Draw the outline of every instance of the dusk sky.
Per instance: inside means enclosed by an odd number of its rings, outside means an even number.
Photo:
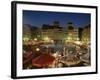
[[[67,23],[69,22],[73,22],[76,27],[83,27],[89,24],[90,24],[91,21],[90,14],[84,13],[74,13],[60,12],[54,12],[40,11],[32,11],[24,10],[23,13],[23,24],[29,24],[33,26],[41,27],[43,24],[47,24],[52,25],[54,21],[59,21],[60,22],[60,26],[63,27],[67,27]]]

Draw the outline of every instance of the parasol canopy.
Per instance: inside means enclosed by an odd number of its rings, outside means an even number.
[[[55,59],[52,55],[48,54],[42,54],[36,58],[32,60],[32,65],[38,67],[46,67],[51,64],[52,64]]]

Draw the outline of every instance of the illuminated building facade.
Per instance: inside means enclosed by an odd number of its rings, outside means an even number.
[[[53,25],[44,25],[43,24],[41,33],[42,37],[42,40],[47,41],[49,41],[54,42],[52,41],[62,42],[63,41],[65,36],[67,35],[65,34],[64,33],[63,28],[59,26],[59,22],[55,21]]]
[[[31,37],[31,30],[30,25],[26,24],[24,24],[23,27],[23,41],[28,41]]]
[[[90,24],[86,26],[85,26],[82,32],[82,41],[85,43],[90,43],[91,34],[89,33],[91,33]]]
[[[78,29],[73,26],[75,25],[71,22],[69,22],[67,28],[67,39],[65,40],[70,41],[78,41],[79,40],[78,33]]]
[[[29,38],[35,40],[35,41],[40,40],[47,42],[52,42],[63,43],[67,42],[78,41],[79,39],[78,33],[78,29],[76,28],[75,27],[73,23],[69,22],[66,28],[60,26],[60,23],[58,21],[54,21],[53,25],[43,24],[41,28],[39,28],[27,25],[24,27],[27,27],[23,29],[24,37],[25,38]]]
[[[42,27],[41,36],[42,34],[42,39],[48,41],[46,39],[50,40],[51,42],[54,41],[59,42],[57,43],[62,43],[68,41],[68,42],[71,41],[75,41],[79,40],[78,35],[78,29],[75,28],[73,24],[74,23],[69,22],[71,23],[68,23],[68,25],[66,29],[65,30],[62,26],[61,28],[59,22],[55,21],[53,25],[43,25]]]

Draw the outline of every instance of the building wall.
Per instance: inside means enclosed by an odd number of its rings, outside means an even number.
[[[42,38],[47,37],[48,37],[55,40],[60,40],[64,39],[64,37],[68,34],[65,34],[63,30],[58,31],[60,30],[58,29],[49,29],[47,30],[42,30]]]
[[[78,29],[77,29],[73,26],[67,26],[66,30],[60,27],[61,26],[55,26],[57,27],[53,26],[55,27],[51,29],[43,29],[41,33],[42,37],[43,40],[45,37],[48,37],[53,40],[61,40],[65,42],[66,41],[77,41],[79,39],[78,36]],[[50,25],[48,26],[48,25],[44,27],[50,27]],[[51,27],[52,27],[52,26],[51,25]],[[70,29],[70,27],[71,27],[71,28]]]
[[[83,29],[82,36],[82,41],[85,43],[90,43],[91,33],[91,29],[89,24],[88,26],[87,26]]]
[[[71,22],[69,22],[67,28],[68,37],[67,35],[67,41],[75,41],[79,40],[78,33],[78,29],[74,27],[76,26]]]
[[[55,25],[55,21],[53,25],[46,25],[41,27],[43,28],[39,29],[34,29],[36,30],[32,29],[31,28],[29,25],[25,25],[23,31],[23,36],[24,34],[23,38],[27,38],[26,37],[34,40],[35,39],[42,40],[46,41],[44,40],[48,41],[52,41],[57,40],[55,41],[59,40],[58,41],[66,42],[69,41],[67,42],[71,41],[75,41],[79,40],[78,33],[78,29],[76,28],[75,27],[72,23],[72,26],[71,24],[66,27],[66,29],[62,27],[59,26],[61,25],[57,25],[60,23],[56,23]],[[56,25],[58,26],[55,26]]]
[[[23,40],[26,41],[24,40],[29,40],[31,37],[31,30],[29,26],[30,25],[23,25]]]
[[[78,33],[78,29],[73,29],[75,30],[67,30],[68,35],[67,38],[68,41],[75,41],[79,40]]]

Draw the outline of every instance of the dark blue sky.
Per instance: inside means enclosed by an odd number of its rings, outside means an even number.
[[[61,26],[64,27],[66,27],[68,22],[73,22],[74,23],[76,27],[84,27],[86,25],[90,24],[90,19],[91,21],[90,16],[90,14],[84,13],[74,13],[60,12],[54,12],[40,11],[32,11],[24,10],[23,13],[23,23],[25,24],[29,24],[35,26],[40,27],[44,24],[48,24],[52,25],[54,21],[59,21]]]

